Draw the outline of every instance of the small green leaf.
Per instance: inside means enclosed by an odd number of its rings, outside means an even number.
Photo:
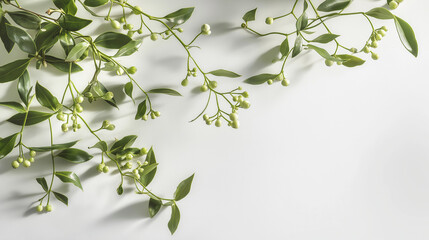
[[[122,183],[117,189],[117,193],[118,195],[122,195],[124,190],[123,191]]]
[[[107,152],[108,148],[107,143],[104,141],[100,141],[98,142],[93,146],[88,148],[90,149],[93,148],[97,148],[101,150],[103,152]]]
[[[284,57],[288,54],[290,50],[288,38],[286,36],[286,38],[282,43],[280,46],[280,52],[282,55],[282,57]]]
[[[8,53],[10,53],[13,48],[14,44],[14,42],[10,40],[8,36],[7,35],[6,25],[9,25],[10,23],[5,17],[1,17],[3,18],[0,18],[0,37],[4,45],[4,46]]]
[[[75,163],[83,163],[88,161],[93,158],[93,156],[82,150],[74,148],[69,148],[60,152],[57,156],[62,158],[70,162]]]
[[[124,91],[128,97],[129,96],[134,101],[132,94],[133,92],[133,83],[131,82],[129,82],[125,84],[124,87]]]
[[[45,23],[44,25],[43,23],[41,28],[38,32],[35,38],[35,43],[38,50],[39,51],[44,51],[51,48],[58,40],[60,35],[61,27],[55,24],[51,23]]]
[[[110,1],[108,0],[85,0],[84,3],[87,6],[92,7],[96,7],[104,5],[108,3]]]
[[[155,216],[159,211],[160,210],[162,205],[162,201],[154,198],[150,198],[149,203],[149,208],[148,206],[149,212],[149,214],[151,218]]]
[[[20,28],[10,25],[6,25],[7,34],[10,40],[17,44],[20,49],[25,52],[31,54],[35,54],[36,52],[36,46],[33,40],[29,34],[24,30]]]
[[[59,102],[57,98],[50,93],[50,91],[42,86],[37,82],[35,87],[36,97],[38,101],[41,105],[54,111],[57,111],[62,106]]]
[[[168,223],[168,227],[170,231],[171,234],[174,234],[175,230],[176,231],[180,221],[180,213],[179,209],[176,204],[172,204],[171,207],[172,211],[170,219]]]
[[[132,40],[120,48],[118,51],[114,56],[115,57],[127,56],[131,55],[136,52],[137,52],[142,43],[142,40]]]
[[[48,190],[48,185],[46,180],[43,176],[42,178],[36,178],[36,180],[42,187],[45,192],[49,191]]]
[[[310,44],[308,44],[307,47],[316,51],[319,55],[328,60],[334,61],[338,62],[336,61],[340,60],[330,55],[325,49],[321,48],[318,47]]]
[[[328,12],[335,11],[343,10],[347,7],[348,7],[351,2],[351,0],[327,0],[323,2],[318,6],[317,10],[324,12]]]
[[[0,66],[0,83],[3,83],[15,80],[16,79],[23,75],[27,68],[29,64],[31,59],[20,59],[22,60],[17,60],[15,61],[2,66]]]
[[[25,113],[26,111],[22,105],[20,103],[16,102],[0,102],[0,106],[4,106],[15,110],[21,113]]]
[[[61,59],[48,55],[45,56],[45,61],[57,69],[63,72],[67,73],[69,72],[70,64],[72,64],[71,72],[73,73],[83,71],[83,68],[75,62],[67,62],[63,59]]]
[[[59,37],[59,39],[60,43],[66,54],[67,56],[71,50],[75,45],[75,43],[74,39],[70,33],[71,32],[65,31],[64,32],[63,31]]]
[[[41,19],[37,16],[28,12],[22,11],[17,11],[13,12],[7,12],[9,15],[13,20],[15,22],[22,27],[29,29],[37,29],[39,28],[41,23]]]
[[[156,89],[152,89],[147,92],[149,93],[160,94],[164,94],[174,96],[183,96],[180,93],[172,89],[164,88],[158,88]]]
[[[135,117],[135,121],[136,120],[142,119],[142,118],[146,112],[147,108],[146,104],[146,100],[143,101],[143,102],[138,105],[137,112]]]
[[[94,43],[98,46],[111,49],[119,49],[123,47],[127,44],[133,40],[128,36],[120,33],[112,32],[105,32],[97,37],[94,41]]]
[[[335,34],[331,34],[327,33],[329,34],[324,34],[318,37],[311,41],[310,42],[324,43],[328,43],[334,40],[338,37],[340,36]]]
[[[65,60],[65,61],[72,62],[79,60],[85,52],[89,47],[90,46],[88,42],[81,42],[77,44],[70,50],[70,51]]]
[[[74,142],[70,142],[61,144],[54,144],[50,146],[42,147],[30,147],[30,151],[31,150],[38,152],[47,152],[53,150],[59,150],[66,149],[70,148],[75,145],[78,141],[72,141]]]
[[[154,177],[156,173],[157,168],[154,169],[145,175],[142,175],[140,179],[140,180],[144,186],[148,186],[150,184]],[[150,149],[147,154],[145,161],[148,162],[149,165],[156,164],[156,158],[152,147]]]
[[[303,30],[307,27],[308,23],[308,16],[306,12],[303,12],[301,16],[298,19],[296,23],[296,27],[297,31],[299,31]]]
[[[18,133],[16,133],[0,140],[0,159],[1,159],[8,155],[13,149],[14,148],[16,139],[18,135]]]
[[[187,196],[190,191],[193,179],[195,174],[194,174],[189,177],[181,182],[178,186],[174,194],[174,198],[177,202],[178,201],[182,199]]]
[[[219,70],[215,70],[208,73],[209,74],[211,74],[215,76],[227,77],[232,78],[237,78],[242,76],[238,74],[231,71],[226,70],[222,69],[217,69]]]
[[[386,19],[393,19],[395,17],[390,11],[386,9],[381,7],[377,7],[377,8],[372,9],[369,11],[365,13],[365,14],[374,18],[385,20]]]
[[[83,190],[81,183],[79,178],[75,173],[67,171],[64,171],[60,172],[55,172],[55,176],[57,176],[62,182],[67,183],[71,183],[73,184],[82,190]]]
[[[245,15],[241,18],[246,22],[253,21],[257,18],[255,18],[257,9],[256,7],[255,9],[251,10],[244,14]]]
[[[145,166],[143,171],[140,175],[140,176],[144,176],[148,174],[157,169],[158,163],[152,163],[154,164],[150,164]]]
[[[68,206],[68,200],[67,196],[64,195],[60,193],[53,191],[52,192],[56,198],[56,199],[60,201],[66,205]]]
[[[24,104],[27,106],[29,101],[28,96],[31,89],[30,78],[28,71],[24,71],[24,73],[20,76],[18,81],[17,88],[19,95]]]
[[[365,63],[365,60],[362,59],[358,57],[351,55],[343,54],[345,55],[339,55],[335,56],[339,58],[344,61],[342,63],[342,64],[347,67],[354,67],[359,66]]]
[[[130,147],[135,141],[137,138],[137,136],[135,135],[131,135],[124,137],[120,140],[115,142],[112,146],[110,150],[111,153],[114,154],[115,154],[121,151],[126,148]]]
[[[190,7],[192,8],[183,8],[178,10],[163,17],[165,19],[168,21],[177,25],[183,24],[184,23],[191,17],[194,10],[194,7]]]
[[[27,126],[34,125],[38,123],[42,122],[50,118],[53,114],[54,113],[49,113],[34,111],[29,111],[25,125]],[[22,126],[24,123],[24,121],[26,113],[18,113],[7,120],[7,121],[16,125]]]
[[[69,14],[65,14],[60,17],[58,21],[59,25],[64,29],[70,31],[78,31],[84,28],[89,25],[92,21],[92,20],[85,19],[79,18]]]
[[[407,22],[400,18],[395,16],[395,23],[397,31],[401,41],[404,46],[410,53],[416,57],[418,56],[418,44],[416,39],[415,34],[412,28]]]
[[[67,14],[75,15],[77,11],[77,7],[75,3],[75,0],[53,0],[54,4],[59,8],[63,9]]]
[[[303,48],[302,41],[302,36],[298,35],[295,41],[294,46],[292,53],[292,58],[293,58],[299,55],[301,52]]]
[[[273,80],[279,75],[275,74],[261,74],[249,78],[244,81],[246,83],[253,85],[259,85],[265,83],[269,80]]]

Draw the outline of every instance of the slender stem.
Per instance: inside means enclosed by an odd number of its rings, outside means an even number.
[[[51,149],[50,154],[51,154],[52,166],[52,176],[51,181],[48,192],[47,191],[48,197],[47,204],[49,204],[50,200],[50,194],[52,190],[54,180],[55,172],[56,172],[55,167],[55,158],[54,154],[53,149]],[[50,143],[52,147],[53,145],[53,133],[51,120],[49,117],[48,122],[49,120],[50,134]]]

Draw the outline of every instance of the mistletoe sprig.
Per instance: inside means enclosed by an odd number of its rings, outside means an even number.
[[[249,27],[249,22],[256,20],[256,8],[248,12],[243,16],[244,23],[240,26],[248,31],[261,37],[276,35],[283,37],[279,50],[281,57],[272,62],[281,61],[282,65],[279,73],[272,74],[268,73],[260,74],[246,79],[245,82],[250,84],[257,85],[265,83],[272,84],[276,81],[280,81],[283,86],[289,86],[289,81],[285,76],[285,69],[287,61],[298,56],[305,50],[313,50],[321,56],[327,66],[331,66],[335,63],[348,67],[355,67],[364,64],[366,61],[357,56],[361,53],[371,54],[372,60],[378,60],[379,56],[375,51],[384,36],[388,30],[386,26],[376,28],[373,19],[388,20],[393,20],[400,39],[405,48],[416,57],[418,56],[418,44],[413,29],[406,21],[395,15],[388,9],[381,7],[374,8],[365,12],[346,12],[347,8],[351,4],[352,0],[326,0],[322,2],[316,7],[313,0],[295,0],[291,10],[283,15],[276,17],[267,17],[264,22],[269,25],[283,19],[292,19],[295,23],[295,29],[292,29],[288,32],[276,32],[261,33]],[[328,25],[330,20],[339,17],[344,18],[355,15],[362,16],[363,20],[368,24],[370,31],[368,38],[361,46],[353,47],[340,42],[340,35],[332,31]],[[401,1],[387,0],[387,5],[392,9],[396,9]],[[328,44],[334,44],[335,48],[334,52],[330,52],[324,47]],[[313,34],[322,32],[324,33],[313,38]]]
[[[83,190],[82,184],[77,174],[70,171],[57,169],[56,161],[63,160],[77,164],[89,162],[94,156],[82,149],[74,147],[78,141],[61,143],[53,138],[54,117],[55,115],[63,132],[76,132],[83,128],[94,136],[95,145],[87,147],[100,150],[100,164],[96,167],[100,173],[109,173],[111,166],[119,170],[120,182],[116,190],[119,195],[123,194],[123,185],[129,182],[135,187],[135,193],[149,196],[149,213],[151,217],[155,216],[162,207],[171,207],[171,216],[168,226],[172,235],[176,230],[180,220],[180,213],[177,202],[187,196],[190,191],[194,175],[187,178],[178,185],[172,198],[161,197],[148,188],[156,173],[158,165],[153,148],[137,147],[133,146],[138,136],[134,135],[126,136],[110,144],[98,134],[102,131],[113,131],[116,127],[108,120],[99,123],[98,127],[90,126],[85,119],[82,103],[87,102],[101,101],[118,108],[119,104],[116,100],[113,93],[107,89],[99,76],[105,72],[127,76],[128,81],[123,85],[124,91],[135,103],[134,86],[145,99],[138,104],[135,120],[157,119],[162,114],[154,108],[150,96],[154,94],[181,96],[176,90],[165,88],[145,89],[143,83],[132,76],[137,70],[136,66],[126,67],[120,63],[119,58],[129,56],[137,52],[143,43],[144,32],[148,32],[151,40],[174,38],[187,53],[187,64],[186,77],[180,84],[184,86],[188,85],[190,77],[202,76],[201,92],[208,92],[209,97],[205,108],[197,117],[203,116],[208,125],[214,119],[216,126],[220,127],[222,117],[235,129],[239,126],[237,112],[239,108],[249,108],[250,104],[243,99],[249,95],[239,87],[231,91],[221,92],[217,90],[217,82],[211,77],[240,77],[236,73],[222,69],[205,72],[192,55],[190,50],[201,35],[210,35],[211,31],[208,24],[203,24],[201,30],[188,44],[178,35],[184,31],[182,26],[191,16],[195,8],[183,8],[161,17],[151,16],[139,7],[122,0],[52,0],[54,7],[47,9],[46,13],[38,13],[27,8],[16,1],[1,0],[0,5],[0,37],[8,53],[16,46],[29,57],[10,62],[0,67],[0,83],[16,81],[20,102],[4,100],[0,104],[18,112],[6,121],[20,127],[19,131],[0,140],[0,159],[5,158],[16,149],[18,157],[11,162],[12,168],[29,167],[35,162],[37,153],[49,152],[52,164],[52,173],[49,181],[42,177],[36,179],[44,191],[35,208],[38,212],[52,212],[52,196],[68,206],[69,199],[65,194],[54,190],[54,180],[72,184]],[[60,99],[40,83],[31,81],[29,67],[35,62],[36,69],[43,70],[51,66],[67,75],[64,79],[66,85]],[[25,131],[27,127],[46,122],[49,126],[50,146],[36,146],[25,141]],[[96,36],[84,34],[82,30],[92,24],[94,20],[77,17],[78,9],[88,11],[95,19],[100,17],[109,22],[113,29]],[[78,63],[88,60],[94,64],[95,70],[84,89],[77,88],[72,74],[85,70]],[[209,117],[205,113],[213,95],[216,100],[217,112]],[[140,26],[136,30],[129,17],[133,14],[140,18]],[[32,111],[36,101],[48,111]],[[225,100],[230,107],[229,111],[221,109],[220,100]],[[120,8],[122,12],[121,16],[112,16],[113,8]],[[154,30],[149,23],[161,24],[162,30]],[[58,46],[64,51],[57,55],[51,49]],[[105,49],[117,50],[114,55],[106,54]],[[120,33],[121,26],[127,33]]]

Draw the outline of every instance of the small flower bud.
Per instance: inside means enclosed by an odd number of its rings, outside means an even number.
[[[132,11],[135,15],[137,15],[141,14],[142,10],[141,7],[137,6],[135,6]]]
[[[215,123],[216,128],[217,127],[221,127],[222,123],[220,119],[217,119]]]
[[[42,212],[43,210],[43,206],[41,204],[36,207],[37,212]]]
[[[267,17],[265,21],[266,24],[271,25],[273,23],[274,19],[271,17]]]
[[[140,154],[145,155],[149,152],[148,151],[146,148],[141,148],[140,150]]]
[[[119,29],[120,27],[120,23],[118,21],[111,19],[111,26],[115,29]]]
[[[289,86],[290,82],[289,84],[289,80],[285,79],[281,81],[281,84],[286,87]]]
[[[114,98],[114,94],[113,93],[109,91],[110,92],[106,92],[103,97],[103,99],[108,100],[112,100]]]
[[[109,167],[108,166],[104,166],[103,169],[103,173],[108,173],[109,171]]]
[[[48,204],[48,206],[47,204],[45,208],[47,212],[51,212],[53,209],[52,205],[50,204]]]
[[[26,167],[27,168],[31,166],[31,162],[28,160],[24,160],[23,164],[25,168]]]
[[[372,51],[371,58],[374,60],[378,60],[379,59],[379,55],[373,52]]]
[[[61,127],[63,132],[67,132],[69,129],[68,130],[68,126],[65,122],[64,125],[63,123]]]
[[[215,88],[217,87],[218,83],[215,81],[210,81],[209,84],[210,87],[214,89]]]
[[[25,160],[21,157],[18,157],[17,160],[20,164],[21,163]]]
[[[128,160],[132,160],[134,156],[130,153],[126,155],[126,159]]]
[[[329,67],[333,65],[335,63],[331,60],[326,59],[325,61],[325,65]]]
[[[189,81],[186,77],[181,83],[181,85],[185,87],[186,86],[188,85]]]
[[[127,69],[127,70],[129,74],[135,74],[137,72],[137,68],[134,66],[131,67]]]
[[[202,92],[206,92],[208,89],[207,85],[203,85],[200,87],[200,91]]]
[[[20,166],[20,163],[16,160],[12,162],[12,166],[15,170],[16,169]]]
[[[154,33],[152,33],[150,37],[152,41],[154,41],[158,40],[158,34]]]
[[[104,163],[100,163],[97,167],[97,169],[100,173],[103,172],[103,167],[104,169],[105,165]]]
[[[113,131],[115,129],[115,125],[113,124],[109,124],[111,125],[108,125],[106,129],[110,131]]]
[[[210,29],[210,25],[206,24],[204,24],[203,26],[202,24],[201,31],[204,35],[210,35],[211,33]]]
[[[183,28],[178,28],[178,30],[177,28],[178,32],[182,33],[184,31]]]
[[[156,117],[158,117],[162,114],[158,111],[155,111],[154,113]]]
[[[238,129],[239,127],[239,121],[238,120],[234,120],[231,125],[233,127],[231,128]]]
[[[389,4],[389,8],[393,10],[397,8],[399,4],[398,5],[398,1],[397,3],[395,0],[393,2],[392,0]]]
[[[246,91],[242,93],[242,95],[244,98],[248,98],[249,97],[249,93]]]

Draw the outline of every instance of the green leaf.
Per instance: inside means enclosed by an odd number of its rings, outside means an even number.
[[[20,49],[25,52],[31,54],[35,54],[36,52],[36,46],[33,40],[29,34],[27,32],[20,28],[10,25],[6,25],[7,34],[10,40],[17,44]]]
[[[81,183],[79,178],[75,173],[67,171],[64,171],[60,172],[55,172],[55,176],[57,176],[62,182],[67,183],[71,183],[73,184],[82,190],[83,190]]]
[[[83,71],[83,68],[78,65],[77,63],[73,62],[67,62],[63,59],[61,59],[48,55],[45,56],[45,61],[49,64],[50,64],[57,69],[63,72],[68,73],[69,71],[70,64],[72,64],[71,72],[73,73]]]
[[[226,70],[222,69],[217,69],[219,70],[215,70],[208,73],[209,74],[213,74],[211,75],[217,76],[233,78],[241,77],[242,76],[238,74],[231,71]]]
[[[401,41],[404,46],[410,53],[416,57],[418,56],[418,44],[416,39],[415,34],[412,28],[407,22],[400,18],[396,16],[395,17],[395,23],[397,31]]]
[[[133,91],[133,83],[131,82],[129,82],[125,84],[124,87],[124,91],[126,94],[127,95],[132,99],[133,99],[132,95]]]
[[[164,94],[174,96],[183,96],[180,93],[172,89],[164,88],[158,88],[156,89],[152,89],[147,92],[149,93],[160,94]]]
[[[31,150],[38,152],[47,152],[53,150],[59,150],[66,149],[70,148],[75,145],[78,141],[72,141],[74,142],[70,142],[61,144],[54,144],[50,146],[42,147],[30,147],[30,151]]]
[[[374,18],[381,19],[393,19],[395,17],[390,11],[386,9],[381,7],[376,7],[378,8],[371,9],[370,11],[366,12],[366,15],[370,16]]]
[[[137,112],[135,117],[135,121],[136,120],[142,119],[142,118],[146,112],[147,108],[146,104],[146,100],[143,101],[143,102],[138,105]]]
[[[13,12],[7,12],[9,15],[13,20],[15,22],[22,27],[29,29],[37,29],[39,28],[41,23],[41,19],[37,16],[33,14],[23,11],[17,11]]]
[[[112,146],[110,150],[111,153],[114,154],[115,154],[121,151],[126,148],[130,147],[135,141],[137,138],[137,136],[135,135],[124,136],[121,140],[115,142]]]
[[[14,148],[16,139],[18,135],[18,133],[16,133],[0,140],[0,159],[1,159],[7,156],[13,149]]]
[[[187,196],[190,191],[193,179],[195,174],[194,174],[189,177],[181,182],[178,186],[174,194],[174,198],[177,202],[178,201],[182,199]]]
[[[349,6],[349,5],[351,2],[351,0],[327,0],[323,2],[318,6],[317,10],[324,12],[326,12],[337,11],[342,10]]]
[[[16,79],[23,75],[27,68],[29,64],[31,59],[20,59],[22,60],[17,60],[15,61],[2,66],[0,66],[0,83],[3,83],[15,80]]]
[[[362,59],[358,57],[351,55],[343,54],[345,55],[339,55],[335,56],[339,58],[344,61],[342,63],[342,64],[347,67],[354,67],[359,66],[365,63],[365,60]]]
[[[51,94],[49,90],[45,88],[37,82],[35,87],[36,97],[39,103],[43,106],[54,111],[57,111],[62,106],[59,102],[57,98]]]
[[[3,18],[0,18],[0,37],[4,45],[4,46],[8,53],[10,53],[13,48],[14,44],[14,42],[10,40],[8,36],[7,35],[6,25],[10,24],[10,23],[5,17],[1,17]]]
[[[65,60],[65,61],[72,62],[79,60],[88,48],[90,46],[88,42],[81,42],[77,44],[70,50],[70,51]]]
[[[252,10],[251,10],[244,14],[244,16],[242,18],[245,22],[254,21],[255,19],[257,8],[256,8]]]
[[[137,51],[139,51],[138,50],[142,43],[142,40],[132,40],[120,48],[116,54],[115,53],[114,57],[128,56],[131,55]]]
[[[30,77],[28,71],[24,71],[24,73],[20,76],[18,81],[17,88],[19,95],[21,99],[26,106],[28,106],[28,101],[29,101],[28,97],[31,90]]]
[[[50,118],[53,114],[54,113],[49,113],[34,111],[29,111],[25,125],[28,126],[34,125],[38,123],[42,122]],[[18,113],[7,120],[7,121],[16,125],[22,126],[24,123],[24,121],[26,113]]]
[[[154,177],[156,173],[157,168],[155,168],[148,173],[144,175],[141,175],[140,181],[141,181],[144,186],[148,186],[150,184]],[[147,154],[145,161],[148,162],[148,165],[156,164],[156,158],[152,147],[150,149]]]
[[[292,58],[293,58],[300,54],[303,48],[302,42],[302,38],[299,34],[299,37],[298,35],[295,41],[294,46],[292,53]]]
[[[48,190],[48,185],[46,180],[43,176],[42,178],[36,178],[36,180],[42,187],[45,192],[49,191]]]
[[[39,51],[44,51],[51,48],[58,40],[60,35],[61,27],[55,24],[51,23],[42,24],[41,28],[38,32],[35,38],[35,43],[38,50]]]
[[[158,213],[161,208],[162,204],[162,201],[154,198],[150,198],[149,202],[149,206],[148,208],[150,217],[152,218],[153,217]]]
[[[110,1],[108,0],[85,0],[84,3],[87,6],[92,7],[96,7],[104,5]]]
[[[275,74],[261,74],[249,78],[244,81],[246,83],[253,85],[259,85],[265,83],[269,80],[273,80],[279,75]]]
[[[118,195],[122,195],[124,190],[123,191],[122,183],[117,189],[117,193]]]
[[[192,8],[183,8],[176,11],[165,16],[163,18],[170,22],[176,24],[174,25],[179,25],[184,23],[191,17],[194,10],[194,7],[190,7]]]
[[[284,57],[288,54],[290,50],[288,38],[286,38],[282,43],[280,46],[280,52],[282,55],[282,57]]]
[[[330,55],[325,49],[321,48],[318,47],[310,44],[308,44],[307,47],[316,51],[319,55],[328,60],[334,61],[338,62],[336,61],[340,60]]]
[[[112,49],[120,49],[132,40],[129,36],[120,33],[112,32],[105,32],[97,37],[94,42],[96,45],[102,47]]]
[[[70,162],[75,163],[83,163],[88,161],[93,158],[93,156],[82,150],[74,148],[69,148],[60,152],[57,156],[62,158]]]
[[[84,28],[89,25],[92,21],[92,20],[85,19],[79,18],[69,14],[67,14],[61,16],[58,21],[59,25],[64,29],[70,31],[78,31]]]
[[[68,200],[67,196],[64,195],[60,193],[53,191],[52,192],[56,198],[57,199],[63,203],[68,206]]]
[[[145,166],[143,171],[140,175],[140,176],[144,176],[148,174],[157,169],[158,163],[153,163],[155,164],[150,164]]]
[[[59,8],[63,9],[67,14],[75,15],[77,11],[77,7],[74,0],[53,0],[54,4]]]
[[[67,56],[71,50],[75,45],[75,43],[74,39],[70,33],[71,32],[65,31],[64,32],[63,31],[59,37],[59,39],[60,43],[66,54]]]
[[[107,152],[108,148],[107,143],[104,141],[100,141],[98,142],[93,146],[88,148],[90,149],[93,148],[97,148],[101,150],[103,152]]]
[[[10,101],[11,102],[0,102],[0,106],[3,106],[8,107],[17,111],[21,113],[25,113],[26,111],[23,106],[19,103],[18,102],[14,102]]]
[[[298,19],[296,23],[296,27],[297,31],[299,31],[303,30],[307,27],[308,23],[308,14],[307,16],[306,12],[303,12],[301,16]]]
[[[91,88],[93,91],[101,97],[103,97],[106,92],[107,94],[108,90],[101,82],[97,82],[97,83],[92,85]],[[105,102],[114,107],[118,108],[117,104],[116,106],[116,101],[114,97],[113,99],[109,100],[105,100]]]
[[[178,225],[180,221],[180,213],[179,209],[176,204],[173,204],[171,207],[172,211],[170,219],[168,223],[168,227],[170,231],[171,234],[175,234],[174,233],[177,229]]]
[[[341,35],[331,34],[327,33],[329,34],[324,34],[318,37],[311,41],[310,42],[324,43],[328,43],[334,40]]]

